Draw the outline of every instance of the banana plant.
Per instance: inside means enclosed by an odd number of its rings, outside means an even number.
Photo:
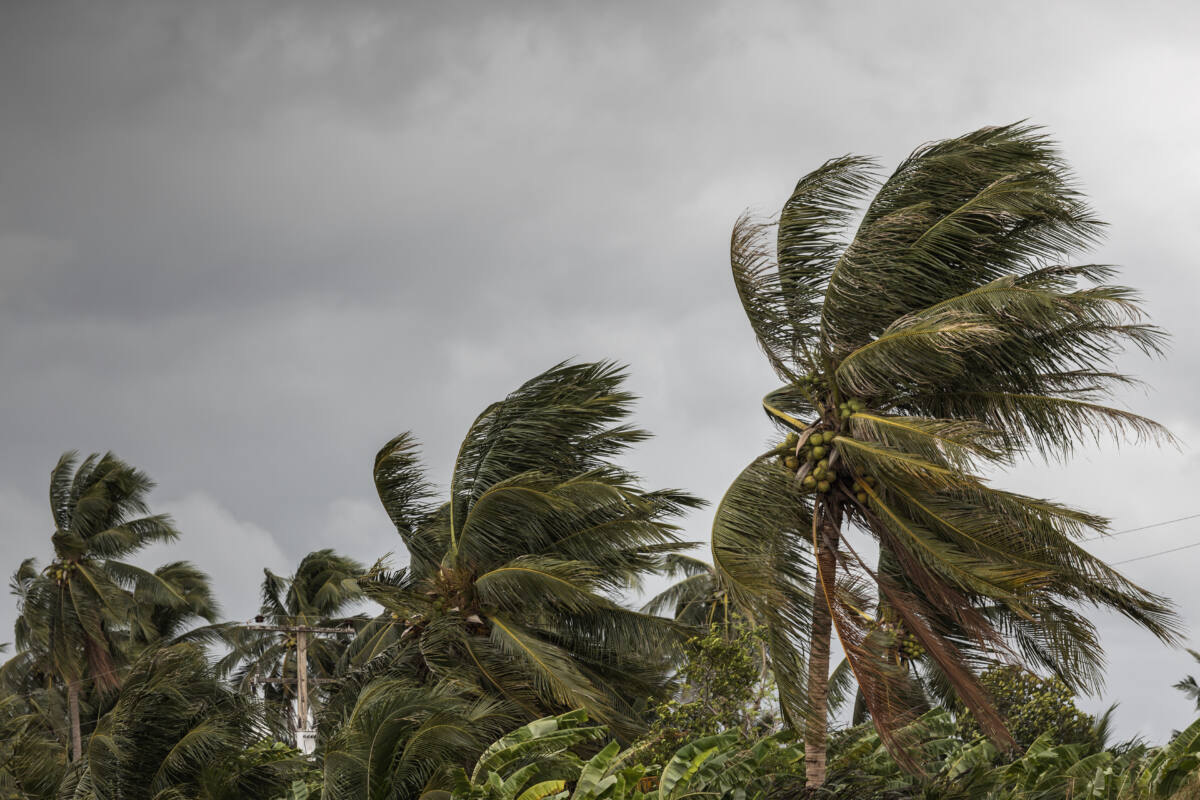
[[[800,750],[789,743],[789,734],[779,734],[748,744],[736,731],[701,738],[684,745],[661,766],[640,762],[646,746],[635,746],[625,750],[614,740],[584,761],[574,751],[609,735],[605,727],[587,724],[586,712],[577,711],[535,721],[502,738],[484,752],[470,775],[460,769],[453,793],[427,793],[423,800],[678,800],[700,794],[715,799],[727,797],[742,800],[764,796],[776,769],[791,769],[800,759]]]

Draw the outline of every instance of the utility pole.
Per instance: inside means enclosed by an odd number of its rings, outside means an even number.
[[[315,730],[309,727],[309,682],[307,664],[308,635],[322,633],[352,633],[354,628],[346,627],[339,628],[297,625],[248,624],[241,626],[246,629],[292,633],[296,636],[297,665],[297,674],[295,680],[297,687],[297,723],[295,731],[295,746],[306,755],[310,755],[315,747]],[[253,683],[291,683],[293,679],[283,678],[256,678],[251,679]],[[319,678],[317,682],[327,682]]]
[[[298,736],[301,729],[308,730],[308,691],[307,668],[307,631],[298,627],[296,633],[297,661],[297,704]]]

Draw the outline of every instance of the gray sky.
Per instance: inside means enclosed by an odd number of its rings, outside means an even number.
[[[682,486],[713,500],[770,435],[757,402],[775,383],[739,310],[726,265],[729,227],[745,206],[774,212],[802,173],[845,151],[875,155],[890,165],[919,143],[1025,117],[1050,128],[1111,230],[1095,259],[1124,265],[1123,280],[1142,289],[1153,318],[1175,335],[1169,359],[1124,361],[1152,387],[1119,400],[1166,423],[1185,441],[1181,451],[1102,447],[1060,467],[1028,466],[998,479],[1005,485],[1110,514],[1118,530],[1199,512],[1198,314],[1200,111],[1193,92],[1200,65],[1200,12],[1181,3],[520,3],[4,2],[0,10],[0,567],[7,575],[25,555],[49,556],[48,472],[62,450],[112,450],[156,477],[155,507],[175,514],[185,537],[166,557],[188,557],[212,573],[231,619],[253,614],[262,566],[285,572],[308,550],[329,545],[368,561],[400,545],[373,495],[369,464],[378,446],[405,428],[423,439],[433,476],[444,480],[460,436],[481,407],[562,358],[612,358],[631,364],[639,421],[658,435],[629,459],[652,486]],[[1108,693],[1088,708],[1119,700],[1118,731],[1160,739],[1192,718],[1185,699],[1169,685],[1200,666],[1115,619],[1102,622],[1111,665]],[[1200,617],[1199,548],[1128,565],[1130,576],[1176,599],[1189,622]],[[1114,561],[1200,540],[1200,519],[1092,545]],[[706,540],[711,509],[687,520],[690,538]],[[12,605],[0,606],[0,630],[11,630]]]

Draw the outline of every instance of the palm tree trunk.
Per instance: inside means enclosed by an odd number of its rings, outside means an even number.
[[[79,761],[82,756],[82,748],[79,703],[79,682],[75,680],[69,680],[67,685],[68,705],[71,733],[72,761]]]
[[[809,715],[806,722],[804,740],[805,746],[806,786],[819,788],[825,781],[826,773],[828,688],[832,623],[832,615],[827,599],[833,596],[839,528],[838,520],[832,518],[831,506],[825,506],[817,546],[817,562],[820,581],[814,596],[808,667],[808,687]]]

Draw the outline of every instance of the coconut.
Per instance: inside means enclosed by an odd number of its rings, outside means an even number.
[[[818,492],[824,493],[829,491],[831,487],[830,482],[826,480],[822,480],[817,483],[816,488]]]
[[[800,462],[798,458],[794,456],[787,456],[784,460],[784,466],[791,470],[795,470],[799,468]]]
[[[817,480],[814,476],[810,474],[805,477],[802,482],[802,486],[806,489],[814,489],[817,485]]]
[[[857,492],[855,495],[856,500],[861,504],[866,504],[868,499],[868,495],[864,492]]]

